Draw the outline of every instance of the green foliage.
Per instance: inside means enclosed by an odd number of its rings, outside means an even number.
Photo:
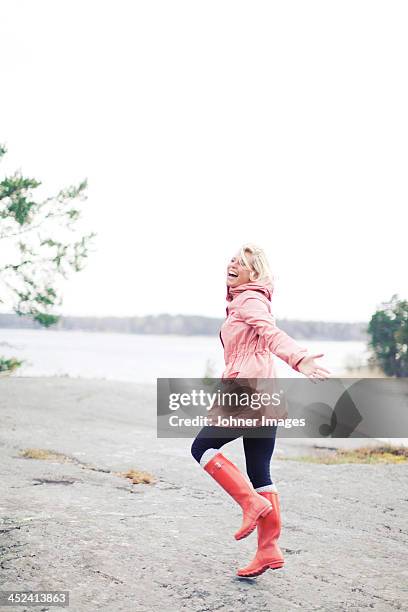
[[[372,362],[375,361],[387,376],[408,377],[408,301],[398,299],[398,295],[394,294],[390,301],[382,304],[383,308],[378,310],[372,317],[368,326],[368,331],[370,338],[369,345],[373,353],[373,357]]]
[[[58,284],[60,280],[82,269],[89,254],[89,248],[95,233],[83,233],[79,228],[81,213],[79,203],[86,199],[87,180],[83,180],[77,185],[73,185],[61,190],[54,196],[43,199],[37,196],[41,183],[35,179],[24,177],[19,171],[0,180],[0,245],[5,247],[0,259],[0,303],[9,304],[19,316],[28,316],[46,327],[58,322],[58,317],[54,310],[62,303]],[[0,144],[0,159],[6,154],[6,148]]]
[[[2,357],[0,357],[0,372],[7,372],[11,373],[12,372],[18,368],[23,364],[23,361],[13,358],[6,359]]]

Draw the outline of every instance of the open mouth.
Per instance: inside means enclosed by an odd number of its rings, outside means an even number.
[[[238,278],[238,274],[234,272],[230,271],[228,273],[228,278],[230,279],[234,279]]]

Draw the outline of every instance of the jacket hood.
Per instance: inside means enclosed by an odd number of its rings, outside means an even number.
[[[267,280],[268,281],[253,281],[245,283],[233,288],[227,286],[227,295],[226,297],[227,301],[232,301],[238,295],[247,290],[256,291],[261,293],[266,296],[269,301],[271,301],[274,288],[273,287],[272,282]]]

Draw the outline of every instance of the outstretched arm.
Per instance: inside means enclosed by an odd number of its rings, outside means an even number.
[[[322,357],[324,354],[308,355],[307,349],[301,346],[292,338],[282,330],[277,327],[274,316],[269,311],[268,307],[261,299],[249,297],[244,301],[239,310],[240,315],[246,323],[252,326],[260,336],[266,338],[268,347],[271,351],[284,361],[295,370],[300,372],[311,379],[326,378],[330,372],[316,363],[315,359]]]
[[[268,307],[261,299],[254,297],[248,297],[243,303],[239,309],[239,314],[245,322],[253,327],[259,335],[267,340],[267,345],[270,350],[294,369],[298,371],[298,364],[307,354],[307,349],[301,346],[287,334],[276,326],[275,320],[274,316],[270,313]]]
[[[309,355],[305,357],[298,363],[297,368],[299,372],[312,379],[327,378],[330,373],[330,371],[323,367],[318,364],[315,360],[324,356],[324,354],[316,354],[314,355]]]

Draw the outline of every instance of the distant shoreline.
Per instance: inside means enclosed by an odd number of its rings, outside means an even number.
[[[89,317],[61,316],[57,324],[47,329],[54,331],[79,331],[150,335],[205,336],[217,336],[224,319],[192,315],[176,315],[162,314],[142,317]],[[275,322],[278,327],[293,337],[300,340],[367,341],[368,337],[365,331],[367,323],[361,322],[350,323],[345,322],[310,321],[279,319]],[[0,329],[43,329],[38,323],[12,313],[0,313]]]

